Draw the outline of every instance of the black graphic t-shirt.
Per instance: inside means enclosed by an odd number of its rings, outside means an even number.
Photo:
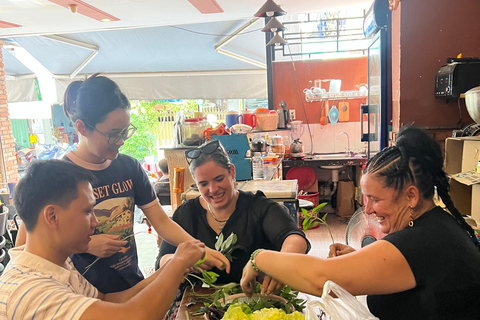
[[[107,258],[102,258],[94,263],[97,257],[87,253],[73,255],[71,258],[77,270],[102,293],[118,292],[130,288],[144,278],[138,266],[138,258],[135,240],[133,232],[135,204],[140,207],[148,207],[158,201],[151,186],[145,172],[138,161],[128,156],[121,154],[113,161],[108,160],[101,164],[93,164],[85,162],[71,152],[64,158],[92,172],[98,180],[93,186],[93,190],[96,201],[95,211],[99,224],[94,234],[102,234],[119,235],[119,239],[128,241],[128,243],[122,250]],[[94,264],[86,271],[93,262]]]

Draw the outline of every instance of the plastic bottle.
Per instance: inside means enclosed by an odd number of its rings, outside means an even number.
[[[253,179],[256,180],[263,180],[264,178],[264,162],[261,156],[261,153],[259,152],[255,152],[254,155],[252,162],[253,175]]]

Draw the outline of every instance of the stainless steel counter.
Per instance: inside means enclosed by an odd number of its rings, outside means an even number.
[[[283,166],[284,172],[289,171],[285,169],[295,167],[300,167],[304,166],[315,167],[338,166],[362,166],[366,164],[368,160],[365,154],[358,154],[336,153],[331,153],[327,154],[323,154],[305,155],[304,160],[298,160],[284,159],[282,164]]]

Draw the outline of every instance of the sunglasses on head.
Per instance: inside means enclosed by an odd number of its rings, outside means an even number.
[[[210,154],[216,151],[220,146],[220,141],[216,140],[198,148],[186,150],[185,153],[186,159],[188,164],[190,165],[191,161],[198,158],[201,154],[201,153]]]

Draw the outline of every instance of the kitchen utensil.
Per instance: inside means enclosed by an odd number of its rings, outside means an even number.
[[[273,145],[283,145],[283,140],[282,136],[281,136],[277,134],[276,134],[271,137],[272,146]]]
[[[465,101],[467,110],[470,116],[476,123],[480,123],[480,85],[479,87],[475,87],[465,92]]]
[[[290,148],[290,153],[293,158],[294,154],[296,155],[299,155],[303,153],[303,146],[302,142],[298,139],[295,139],[291,145]]]
[[[280,103],[280,105],[281,109],[277,110],[278,116],[278,128],[286,128],[288,123],[290,120],[290,116],[288,111],[286,108],[286,102],[282,100]]]
[[[344,122],[349,121],[349,102],[341,102],[340,101],[338,111],[339,109],[339,122]]]
[[[241,111],[240,118],[241,116],[242,122],[242,123],[250,126],[254,129],[257,125],[257,119],[258,121],[257,114],[256,114],[250,111]]]
[[[252,140],[252,151],[255,152],[265,152],[266,150],[266,142],[264,138],[258,137]]]
[[[198,146],[202,144],[205,140],[203,133],[207,129],[209,125],[205,118],[192,118],[190,119],[186,119],[181,127],[182,137],[182,142],[184,146]]]
[[[330,123],[334,125],[338,122],[339,116],[339,112],[336,106],[334,105],[333,105],[329,112],[328,116]]]
[[[305,93],[306,97],[306,99],[313,99],[314,97],[314,95],[311,89],[309,89],[307,88],[302,91]]]
[[[235,124],[230,128],[232,132],[237,133],[246,133],[251,132],[253,128],[251,126],[243,124]]]
[[[320,124],[323,126],[327,124],[326,120],[325,111],[325,106],[324,104],[321,108],[321,111]]]
[[[240,122],[240,115],[238,114],[239,113],[234,111],[230,111],[226,113],[225,118],[225,122],[226,126],[230,128],[231,127],[236,124],[239,124]]]
[[[291,121],[290,126],[291,130],[291,134],[292,140],[299,139],[301,138],[304,132],[304,128],[302,124],[302,121],[298,120],[294,120],[296,121]]]

